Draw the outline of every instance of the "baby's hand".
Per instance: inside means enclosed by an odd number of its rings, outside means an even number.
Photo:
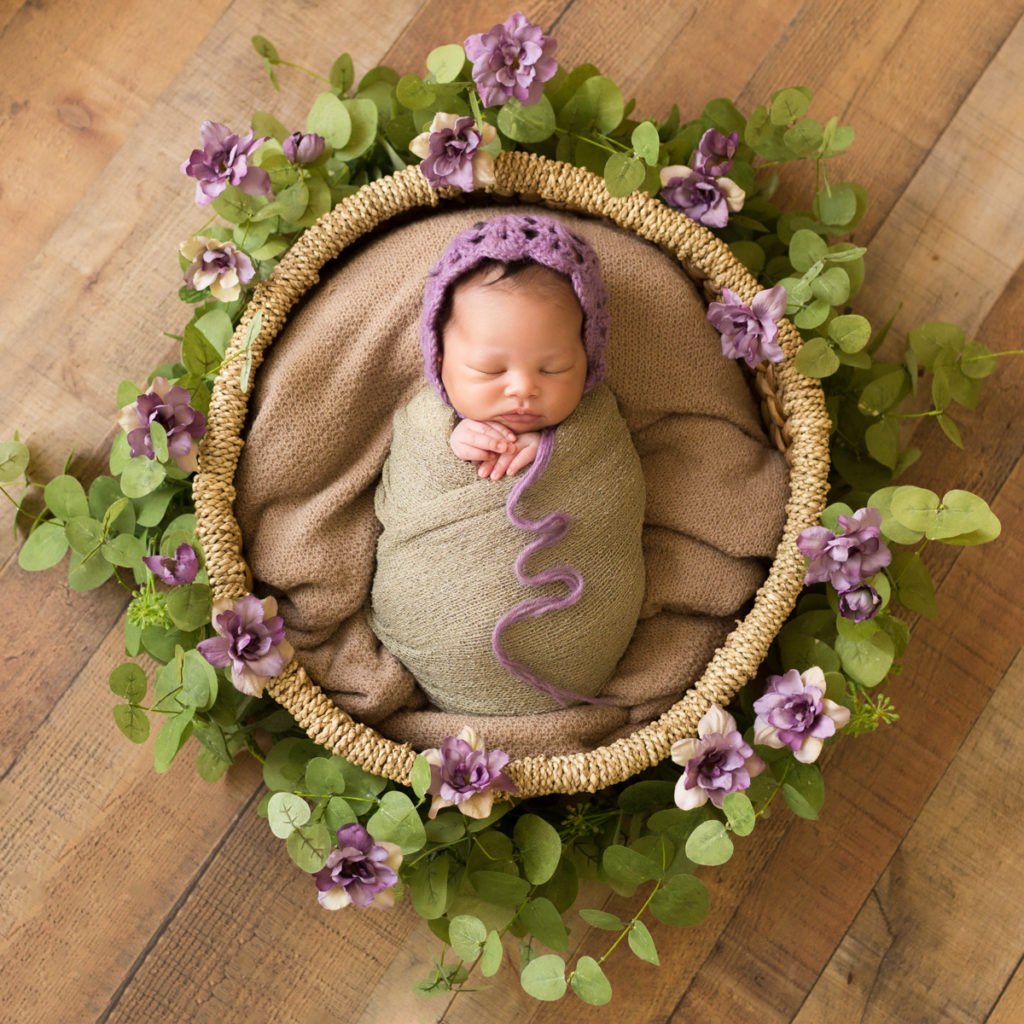
[[[453,429],[450,439],[450,445],[455,455],[464,461],[475,463],[494,462],[497,457],[515,451],[517,438],[514,432],[500,423],[462,419]]]
[[[478,475],[482,478],[488,478],[499,481],[503,475],[511,476],[534,461],[538,451],[541,435],[538,431],[519,434],[512,449],[480,461]]]

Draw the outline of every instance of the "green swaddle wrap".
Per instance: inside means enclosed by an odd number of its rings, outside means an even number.
[[[427,387],[395,415],[393,443],[375,497],[375,512],[384,529],[378,541],[370,623],[378,638],[409,670],[435,707],[448,712],[479,715],[517,715],[555,710],[556,702],[510,673],[496,658],[491,636],[498,620],[521,601],[545,593],[560,597],[562,583],[527,588],[517,578],[514,564],[532,536],[509,521],[505,505],[517,478],[494,481],[478,478],[476,467],[457,458],[448,445],[456,414]],[[567,535],[553,547],[533,553],[526,566],[528,573],[567,563],[584,579],[582,595],[576,604],[515,623],[504,634],[503,643],[510,656],[556,686],[586,696],[596,696],[612,674],[634,631],[646,586],[641,538],[644,513],[644,484],[638,457],[612,392],[599,385],[557,429],[551,461],[541,477],[524,492],[516,510],[534,520],[561,509],[572,518]]]

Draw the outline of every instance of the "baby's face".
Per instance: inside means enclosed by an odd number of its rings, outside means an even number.
[[[517,434],[560,424],[576,408],[582,396],[587,372],[587,360],[582,341],[582,310],[567,279],[552,273],[539,282],[512,279],[486,283],[491,277],[471,278],[457,286],[453,295],[452,314],[443,334],[442,383],[455,410],[466,419],[500,422]]]

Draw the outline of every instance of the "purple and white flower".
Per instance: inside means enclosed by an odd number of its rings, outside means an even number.
[[[297,131],[286,137],[282,143],[282,149],[285,156],[291,163],[298,165],[312,164],[323,154],[326,144],[325,140],[321,135],[314,133],[305,133]]]
[[[838,607],[840,615],[847,619],[856,623],[872,619],[881,608],[881,597],[875,588],[865,580],[858,586],[839,593]]]
[[[200,128],[202,148],[193,150],[189,158],[180,165],[180,170],[196,180],[195,202],[199,205],[209,205],[231,184],[249,195],[270,195],[272,191],[269,175],[263,169],[249,164],[249,157],[268,137],[256,139],[252,127],[244,139],[230,132],[226,125],[206,120]]]
[[[704,805],[710,799],[713,805],[720,808],[725,796],[730,793],[743,791],[749,788],[752,778],[765,769],[764,762],[743,739],[732,716],[716,704],[707,711],[698,724],[698,737],[681,739],[674,742],[671,749],[672,760],[685,768],[676,785],[674,799],[677,806],[685,811]]]
[[[797,548],[809,561],[805,576],[805,585],[828,581],[841,594],[856,588],[890,564],[893,555],[881,538],[881,514],[878,509],[870,506],[858,510],[851,516],[839,515],[837,521],[843,532],[837,535],[823,526],[810,527],[801,532],[797,540]]]
[[[409,144],[410,151],[422,158],[420,169],[434,189],[450,186],[458,187],[465,193],[494,184],[494,157],[482,148],[497,138],[496,128],[486,122],[478,125],[473,118],[439,112],[434,117],[428,130],[415,137]]]
[[[472,75],[484,107],[501,105],[514,97],[525,106],[537,103],[541,98],[544,83],[554,76],[559,65],[552,55],[557,45],[554,39],[544,35],[540,26],[533,24],[522,13],[517,12],[485,33],[471,35],[464,42],[465,53],[473,63]]]
[[[179,246],[180,253],[191,262],[184,275],[184,282],[188,288],[198,291],[208,288],[214,297],[223,302],[230,302],[239,298],[242,285],[251,281],[255,273],[251,258],[229,241],[222,241],[204,236],[193,236]]]
[[[764,694],[753,703],[756,716],[753,743],[776,748],[788,747],[799,762],[808,763],[815,761],[820,753],[825,739],[847,724],[850,718],[850,710],[825,697],[826,685],[822,669],[814,665],[802,674],[793,669],[780,676],[770,676]]]
[[[726,286],[722,288],[723,302],[711,302],[708,308],[707,319],[721,335],[723,355],[736,359],[742,359],[752,368],[762,361],[780,362],[785,356],[777,340],[778,334],[777,321],[783,317],[786,307],[786,291],[781,284],[772,288],[759,291],[748,306]]]
[[[433,819],[439,811],[447,807],[456,806],[467,817],[482,819],[491,813],[496,789],[514,793],[516,786],[502,771],[509,760],[509,756],[499,749],[487,752],[484,742],[471,727],[465,726],[457,737],[445,737],[440,748],[432,748],[422,752],[431,767],[431,782],[427,792],[434,797],[427,817]]]
[[[738,144],[738,132],[734,131],[726,135],[714,129],[709,129],[703,135],[692,159],[693,167],[705,174],[714,177],[720,177],[728,174],[732,167]]]
[[[742,208],[745,198],[745,191],[728,177],[715,177],[699,169],[681,165],[672,165],[661,169],[659,173],[662,186],[660,196],[670,206],[680,209],[693,220],[708,227],[723,227],[727,224],[730,213],[738,212]]]
[[[181,543],[172,557],[156,555],[143,557],[142,561],[159,580],[169,586],[174,586],[193,583],[199,568],[198,557],[193,547],[187,543]]]
[[[153,423],[159,423],[166,433],[169,453],[183,472],[195,472],[198,468],[198,440],[207,428],[205,415],[191,407],[189,391],[179,385],[171,386],[164,377],[154,377],[149,391],[139,396],[137,400],[121,409],[118,419],[119,426],[127,432],[132,458],[144,455],[152,461],[155,457],[150,428]]]
[[[293,646],[285,639],[283,620],[277,614],[276,600],[272,597],[261,599],[249,594],[234,601],[222,598],[213,603],[212,620],[218,636],[201,641],[196,647],[209,663],[220,668],[231,667],[233,685],[242,692],[257,697],[262,695],[266,679],[279,675],[294,656]]]
[[[336,910],[349,906],[387,908],[394,906],[394,888],[399,879],[397,873],[402,861],[402,854],[398,845],[385,841],[376,842],[363,825],[352,823],[337,829],[337,848],[331,851],[323,868],[313,874],[318,891],[318,901],[325,909]]]

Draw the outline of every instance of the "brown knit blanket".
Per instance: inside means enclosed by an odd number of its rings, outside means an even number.
[[[507,207],[430,214],[388,232],[341,261],[309,295],[270,350],[258,374],[237,479],[236,513],[259,592],[276,595],[290,640],[311,676],[347,712],[393,739],[433,747],[468,722],[494,747],[519,757],[590,749],[631,731],[661,714],[691,685],[754,595],[781,535],[788,487],[784,459],[767,443],[747,381],[738,365],[722,357],[719,337],[705,320],[705,307],[676,262],[636,236],[598,221],[565,215],[601,256],[611,318],[606,381],[630,430],[644,473],[647,497],[643,538],[647,583],[637,631],[601,697],[609,702],[523,716],[455,715],[438,710],[368,627],[368,609],[379,527],[373,497],[391,441],[393,415],[424,386],[417,330],[424,275],[456,232]]]
[[[562,580],[529,587],[517,578],[516,560],[540,535],[510,521],[505,505],[517,482],[526,479],[527,470],[500,481],[479,478],[475,466],[456,457],[448,444],[457,417],[428,386],[395,415],[393,443],[376,494],[375,510],[382,525],[372,592],[371,627],[388,649],[407,667],[436,708],[458,714],[516,716],[555,710],[559,704],[502,665],[492,642],[496,624],[523,602],[566,600],[573,590]],[[551,609],[508,626],[500,635],[504,653],[531,673],[560,690],[593,698],[610,678],[633,634],[646,583],[641,539],[644,510],[644,484],[638,457],[610,390],[599,385],[557,429],[550,463],[520,496],[513,513],[519,520],[537,523],[558,512],[570,516],[568,531],[557,543],[532,552],[521,569],[529,577],[567,565],[582,581],[582,592],[571,606]]]

